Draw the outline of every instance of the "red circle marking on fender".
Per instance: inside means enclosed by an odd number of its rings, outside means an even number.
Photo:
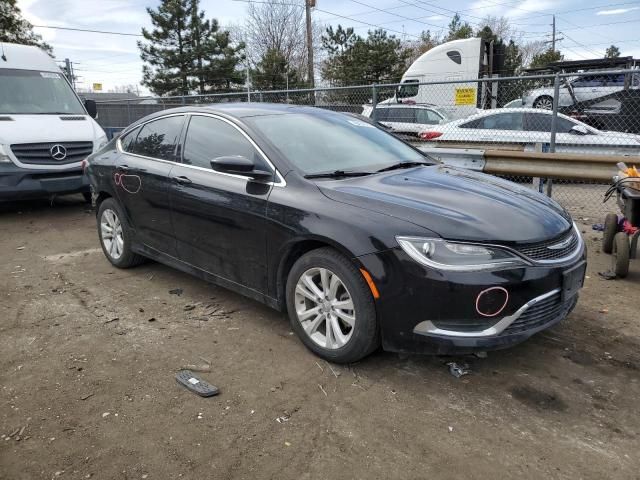
[[[491,287],[480,292],[477,297],[475,305],[477,313],[485,317],[493,317],[501,313],[507,305],[509,297],[509,293],[504,287]],[[479,302],[481,297],[485,294],[494,290],[499,290],[505,293],[505,299],[504,303],[500,309],[494,313],[490,314],[483,313],[479,309]]]

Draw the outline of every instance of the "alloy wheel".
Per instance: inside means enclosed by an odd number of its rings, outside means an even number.
[[[536,102],[535,108],[548,110],[552,110],[553,108],[553,100],[549,97],[545,97],[538,99]]]
[[[307,336],[315,343],[324,348],[333,350],[343,347],[351,338],[355,329],[356,313],[352,297],[341,279],[333,272],[325,268],[311,268],[303,273],[298,280],[295,290],[295,306],[297,318]]]
[[[101,218],[100,227],[101,240],[104,246],[105,250],[112,259],[117,260],[122,256],[124,248],[124,241],[122,224],[116,212],[108,208],[103,211]]]

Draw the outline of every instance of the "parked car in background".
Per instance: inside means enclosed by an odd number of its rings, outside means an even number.
[[[575,306],[586,268],[584,242],[569,214],[553,200],[530,189],[492,176],[441,165],[376,126],[353,116],[310,107],[241,103],[182,107],[152,114],[126,129],[118,139],[90,157],[87,170],[95,200],[100,243],[108,261],[118,268],[132,267],[148,257],[266,303],[289,314],[292,329],[309,349],[328,361],[350,363],[359,360],[380,346],[391,351],[430,353],[460,352],[508,347],[564,319]]]
[[[89,199],[89,184],[82,171],[81,164],[91,154],[107,144],[107,138],[103,130],[93,119],[96,115],[96,104],[91,101],[81,102],[64,75],[53,59],[43,51],[34,46],[3,43],[3,55],[0,59],[0,200],[12,200],[69,193],[82,193]]]
[[[517,99],[511,100],[511,101],[505,104],[502,108],[521,108],[524,106],[521,97]]]
[[[549,144],[553,115],[551,111],[529,108],[503,109],[488,110],[465,119],[453,121],[443,125],[436,125],[420,133],[420,138],[430,142],[437,142],[438,146],[467,145],[511,146],[528,151],[534,151],[536,144]],[[600,131],[566,115],[557,114],[556,152],[604,154],[611,155],[640,155],[640,135],[617,132]]]
[[[395,134],[406,135],[410,137],[417,137],[420,132],[426,129],[430,125],[436,125],[448,122],[448,120],[445,114],[435,106],[428,105],[408,104],[378,104],[375,109],[375,117],[376,121],[390,128],[391,132]],[[363,115],[373,119],[373,109],[371,105],[365,105],[363,108]]]
[[[569,85],[563,81],[560,85],[558,106],[565,107],[573,105],[577,102],[591,101],[624,90],[625,78],[625,74],[601,74],[595,73],[591,75],[580,76],[568,81]],[[539,88],[525,92],[522,98],[523,106],[551,110],[553,106],[554,89],[552,85],[548,87]],[[632,88],[638,88],[638,78],[635,74],[633,79]]]

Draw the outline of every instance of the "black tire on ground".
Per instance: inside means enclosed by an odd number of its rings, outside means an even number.
[[[536,99],[533,103],[533,107],[542,109],[551,110],[553,107],[553,98],[549,96],[541,96]]]
[[[624,278],[627,276],[629,269],[630,243],[627,234],[623,232],[619,232],[614,237],[612,257],[612,268],[617,277]]]
[[[85,202],[90,204],[92,201],[92,197],[90,192],[83,192],[82,194],[85,201]]]
[[[292,329],[309,349],[322,358],[330,362],[341,363],[353,363],[367,356],[379,347],[380,343],[379,331],[373,297],[371,291],[361,273],[350,260],[332,248],[324,247],[307,253],[298,259],[289,272],[286,285],[286,303]],[[304,273],[316,268],[327,269],[338,277],[351,297],[355,311],[354,315],[355,319],[351,336],[347,342],[341,347],[332,349],[323,347],[316,343],[306,332],[298,318],[295,295],[297,285]]]
[[[618,228],[618,219],[616,214],[610,213],[606,215],[604,224],[603,237],[602,251],[605,253],[610,254],[612,253],[614,238],[617,232]]]
[[[136,266],[144,262],[146,258],[131,251],[131,244],[132,234],[131,230],[127,224],[122,210],[117,201],[112,198],[108,198],[100,203],[97,215],[97,223],[99,240],[103,251],[108,260],[115,266],[119,268],[128,268]],[[112,212],[119,221],[122,227],[122,231],[123,243],[121,255],[116,258],[110,253],[105,244],[101,230],[101,223],[106,211]]]

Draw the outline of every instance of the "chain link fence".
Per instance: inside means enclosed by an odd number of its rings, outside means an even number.
[[[206,105],[231,102],[261,102],[303,105],[366,116],[402,139],[429,153],[451,149],[451,156],[462,150],[531,152],[572,154],[585,157],[604,156],[632,165],[640,164],[640,70],[610,70],[609,71],[483,79],[470,81],[454,80],[424,83],[413,81],[395,84],[297,90],[253,91],[174,97],[148,97],[98,103],[98,120],[110,137],[137,120],[157,111],[188,105]],[[602,200],[609,181],[567,180],[510,175],[508,179],[549,194],[563,205],[576,217],[599,223],[605,212],[617,210],[614,201],[603,205]],[[575,177],[580,178],[582,172],[575,172]]]

